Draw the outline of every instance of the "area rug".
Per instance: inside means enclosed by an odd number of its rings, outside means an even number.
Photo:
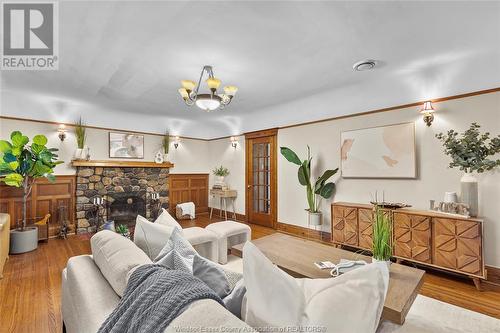
[[[486,315],[433,299],[422,295],[418,295],[407,316],[404,325],[401,326],[387,321],[382,322],[379,327],[376,333],[500,333],[500,320]],[[230,255],[228,258],[228,262],[224,267],[230,270],[241,273],[243,272],[243,266],[241,258]]]

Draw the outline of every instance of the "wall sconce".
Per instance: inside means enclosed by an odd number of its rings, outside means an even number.
[[[177,149],[179,145],[180,139],[180,137],[179,136],[175,136],[174,138],[174,142],[173,144],[175,149]]]
[[[57,131],[58,132],[58,136],[61,141],[64,141],[66,137],[66,131],[67,133],[66,126],[64,124],[60,124]]]
[[[231,144],[231,146],[235,149],[237,148],[238,142],[238,137],[232,137],[230,138]]]
[[[432,105],[431,101],[426,101],[420,111],[421,114],[423,114],[423,119],[426,124],[428,127],[431,126],[432,123],[434,119],[434,114],[433,114],[435,111]]]

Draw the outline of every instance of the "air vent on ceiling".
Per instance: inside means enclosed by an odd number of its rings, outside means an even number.
[[[374,60],[366,59],[368,60],[363,60],[355,63],[353,66],[353,70],[358,71],[365,71],[373,69],[376,65],[376,61]]]

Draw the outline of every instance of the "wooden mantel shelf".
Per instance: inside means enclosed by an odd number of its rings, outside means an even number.
[[[72,166],[77,167],[120,167],[124,168],[128,167],[133,168],[170,168],[174,167],[174,164],[170,162],[159,163],[143,161],[135,161],[113,160],[88,160],[90,161],[82,160],[72,160]]]

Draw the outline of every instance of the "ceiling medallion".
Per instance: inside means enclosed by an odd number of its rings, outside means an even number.
[[[194,81],[186,80],[181,81],[182,88],[178,90],[186,105],[191,106],[195,104],[201,109],[208,112],[218,109],[222,109],[226,106],[230,104],[234,96],[238,90],[238,88],[234,86],[227,86],[223,87],[224,93],[217,93],[217,90],[221,83],[221,81],[214,76],[212,67],[207,65],[203,67],[197,86]],[[200,85],[205,72],[209,76],[205,81],[211,93],[200,94],[199,91]]]

